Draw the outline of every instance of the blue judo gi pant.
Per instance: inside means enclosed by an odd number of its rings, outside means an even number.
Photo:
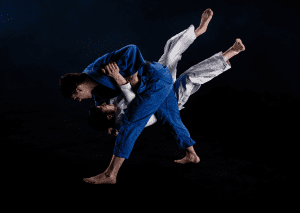
[[[146,84],[144,89],[139,88],[136,97],[128,106],[121,120],[121,128],[119,129],[119,133],[116,139],[113,155],[123,158],[128,159],[136,140],[143,130],[151,116],[156,112],[157,118],[166,130],[170,131],[175,138],[180,149],[185,149],[195,144],[195,141],[190,136],[189,132],[182,122],[179,111],[178,104],[175,94],[172,76],[167,66],[164,66],[157,62],[152,62],[146,75]]]

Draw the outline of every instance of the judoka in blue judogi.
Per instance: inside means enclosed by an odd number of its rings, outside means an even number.
[[[192,140],[188,131],[182,122],[180,117],[178,103],[183,104],[187,101],[183,99],[177,101],[173,87],[174,79],[167,66],[160,63],[172,65],[177,63],[169,63],[168,60],[160,59],[161,63],[156,62],[152,62],[147,66],[137,46],[133,45],[128,45],[122,49],[103,55],[87,67],[83,72],[93,80],[81,85],[77,86],[76,92],[71,95],[72,99],[81,101],[83,99],[94,98],[96,106],[100,105],[104,102],[109,103],[110,98],[105,98],[92,89],[99,85],[111,89],[117,97],[121,92],[118,84],[112,78],[105,75],[101,70],[105,67],[112,61],[116,63],[119,70],[120,75],[125,78],[131,76],[137,72],[140,80],[140,84],[136,92],[135,98],[131,101],[122,117],[119,132],[117,136],[112,159],[107,169],[103,172],[93,177],[83,179],[86,183],[101,184],[115,184],[117,174],[124,160],[128,158],[131,152],[137,138],[144,128],[151,116],[155,113],[157,120],[166,125],[168,130],[174,135],[180,149],[186,149],[187,154],[183,159],[176,161],[180,163],[198,163],[200,159],[195,152],[193,148],[195,141]],[[195,36],[197,37],[206,31],[208,24],[212,17],[213,13],[211,9],[208,9],[203,12],[200,25],[195,31]],[[232,57],[245,49],[240,39],[237,39],[235,44],[229,50],[222,54],[226,62]],[[187,93],[192,93],[199,89],[199,85]],[[192,83],[198,84],[199,78],[195,78]],[[181,60],[176,57],[171,57],[171,60]],[[174,44],[176,42],[169,42]]]
[[[116,156],[127,159],[132,151],[135,141],[142,132],[151,116],[156,112],[157,118],[162,124],[168,123],[166,125],[174,136],[180,149],[185,149],[195,144],[195,141],[191,138],[187,129],[181,121],[178,105],[174,90],[172,76],[167,66],[164,66],[157,62],[151,62],[149,67],[147,66],[138,47],[134,45],[128,45],[114,52],[106,54],[99,58],[85,69],[83,73],[87,74],[96,81],[101,84],[115,90],[119,90],[119,88],[115,81],[101,72],[101,70],[110,61],[116,62],[120,73],[124,77],[128,77],[137,72],[141,82],[139,88],[137,89],[136,96],[132,101],[126,110],[121,122],[121,127],[117,136],[113,153]],[[102,98],[95,94],[94,93],[95,100],[102,101],[109,101]]]

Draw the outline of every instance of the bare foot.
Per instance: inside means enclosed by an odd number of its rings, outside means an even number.
[[[201,21],[199,26],[195,31],[197,35],[198,36],[206,32],[207,28],[207,27],[209,23],[212,18],[213,14],[213,11],[209,8],[205,10],[202,15]]]
[[[87,183],[94,184],[116,184],[116,177],[112,177],[108,175],[107,176],[105,172],[104,172],[100,174],[89,178],[84,178],[83,181]]]
[[[231,46],[232,50],[234,50],[236,52],[240,52],[245,50],[245,47],[242,42],[241,39],[237,38],[236,41],[232,47]]]
[[[190,156],[186,156],[182,159],[178,160],[174,160],[174,162],[182,164],[191,163],[198,163],[200,162],[200,158],[196,155],[192,155]]]

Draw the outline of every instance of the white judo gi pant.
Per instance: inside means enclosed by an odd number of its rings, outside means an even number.
[[[209,58],[191,67],[183,73],[182,73],[178,79],[176,79],[178,61],[182,59],[182,55],[187,48],[193,43],[196,38],[194,26],[190,24],[190,27],[174,36],[168,40],[164,48],[164,53],[161,57],[158,62],[159,63],[168,67],[171,73],[173,79],[175,95],[178,101],[179,110],[183,109],[185,104],[190,96],[191,95],[198,91],[201,85],[211,80],[215,77],[226,71],[232,67],[227,63],[223,57],[222,52],[217,53]]]

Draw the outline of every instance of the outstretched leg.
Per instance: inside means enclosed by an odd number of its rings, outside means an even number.
[[[184,108],[183,106],[187,101],[191,95],[198,91],[202,84],[206,83],[227,70],[231,68],[231,66],[228,60],[239,53],[245,50],[245,47],[241,40],[242,39],[237,39],[233,46],[228,49],[225,53],[220,52],[201,62],[191,67],[183,73],[180,76],[175,82],[174,87],[175,95],[178,101],[179,108],[180,110]],[[228,62],[229,66],[225,63]]]
[[[191,137],[188,130],[187,129],[184,125],[181,119],[178,107],[178,104],[174,94],[174,88],[172,88],[172,91],[165,100],[160,106],[156,112],[157,120],[161,123],[163,127],[173,135],[177,143],[178,147],[182,150],[186,150],[186,156],[184,159],[174,162],[183,163],[181,164],[190,163],[198,163],[200,160],[192,146],[196,143],[195,142]]]
[[[213,13],[211,9],[208,9],[203,12],[199,27],[195,30],[194,31],[194,26],[192,25],[187,29],[177,34],[169,39],[166,44],[164,48],[164,53],[158,61],[158,63],[162,64],[164,66],[166,65],[169,69],[173,79],[173,83],[175,83],[176,79],[177,70],[176,68],[179,60],[181,60],[182,56],[182,55],[185,51],[194,41],[197,37],[206,32],[207,28],[208,25],[212,18]]]

